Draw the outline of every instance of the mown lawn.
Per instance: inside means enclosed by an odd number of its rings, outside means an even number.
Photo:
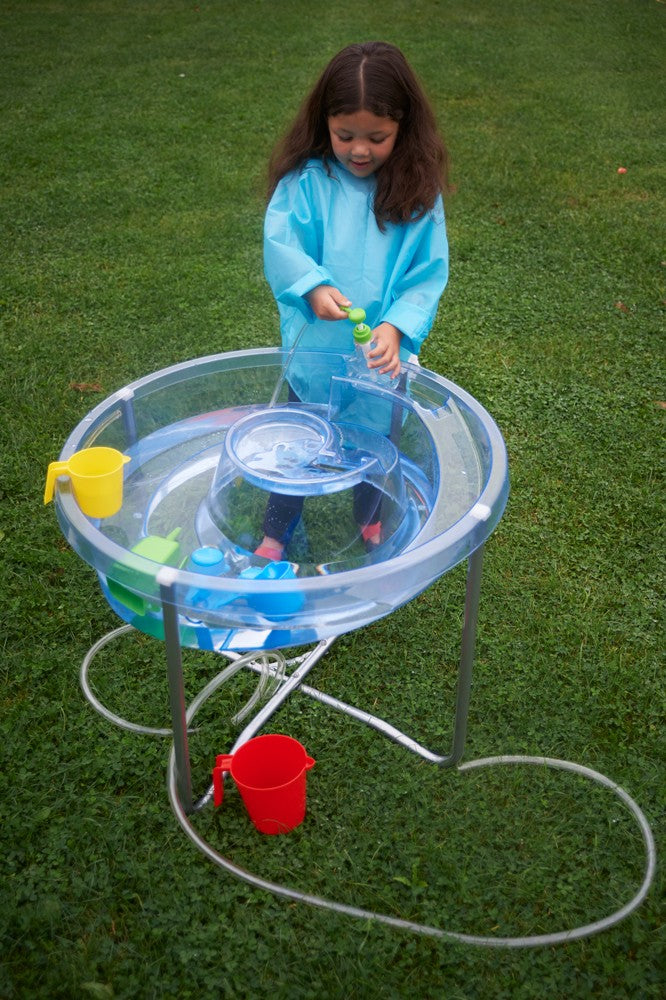
[[[474,0],[316,4],[299,0],[185,3],[174,0],[6,0],[0,11],[2,182],[0,581],[3,655],[0,996],[10,998],[401,998],[655,998],[663,995],[663,866],[646,902],[623,923],[591,939],[538,950],[488,950],[415,935],[277,899],[215,869],[180,833],[164,790],[168,744],[108,727],[87,705],[78,686],[78,665],[93,641],[117,624],[89,568],[70,550],[42,496],[45,472],[73,427],[103,396],[160,367],[220,351],[278,344],[276,310],[262,273],[263,177],[270,146],[329,57],[349,41],[383,37],[401,46],[429,90],[451,150],[455,191],[447,200],[452,278],[420,360],[474,394],[496,418],[507,442],[513,492],[504,518],[487,547],[466,759],[519,752],[574,760],[607,774],[639,802],[663,850],[665,769],[663,652],[664,286],[663,4],[657,0]],[[197,817],[197,829],[240,865],[308,892],[456,931],[496,936],[547,933],[600,919],[630,900],[643,878],[643,846],[635,822],[613,794],[573,775],[523,768],[443,774],[349,719],[296,695],[273,721],[314,755],[306,822],[288,838],[254,834],[232,790],[222,810]],[[464,576],[461,567],[395,614],[339,641],[312,675],[316,686],[376,712],[438,749],[448,742]],[[122,715],[156,726],[169,724],[162,647],[152,639],[127,636],[96,659],[91,679],[104,702]],[[213,761],[235,738],[230,718],[250,688],[243,679],[207,704],[192,750],[195,780],[203,786]],[[219,666],[196,654],[186,656],[188,694],[192,697]]]

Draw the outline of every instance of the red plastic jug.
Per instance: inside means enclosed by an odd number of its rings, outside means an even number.
[[[223,772],[230,772],[253,823],[260,832],[268,834],[284,833],[293,829],[303,821],[306,809],[306,772],[316,764],[297,740],[283,734],[267,734],[250,739],[231,755],[218,755],[213,773],[214,801],[216,808],[223,802]]]

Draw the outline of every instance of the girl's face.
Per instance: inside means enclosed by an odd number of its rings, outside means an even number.
[[[387,161],[393,150],[397,138],[399,125],[393,119],[375,116],[372,112],[361,110],[350,114],[342,114],[329,117],[328,124],[332,148],[337,160],[354,175],[358,177],[366,177],[372,174]]]

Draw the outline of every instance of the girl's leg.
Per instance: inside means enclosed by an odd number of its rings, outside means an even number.
[[[354,487],[353,502],[353,511],[355,521],[359,527],[366,547],[369,551],[376,547],[381,542],[381,504],[382,492],[375,487],[367,483],[363,482]]]
[[[282,551],[289,540],[301,516],[304,502],[304,498],[300,496],[291,496],[280,494],[270,493],[263,522],[264,538],[259,549],[273,549],[273,553],[269,554],[281,557]],[[256,549],[258,555],[265,554]]]
[[[281,560],[285,548],[302,514],[304,502],[304,497],[270,493],[263,521],[264,539],[255,551],[256,555],[275,560]],[[288,389],[288,402],[300,402],[300,399],[289,384]]]
[[[367,551],[370,552],[381,543],[381,503],[382,493],[376,488],[366,483],[361,483],[354,489],[354,517],[361,530],[361,534]],[[395,403],[392,408],[391,428],[388,438],[397,447],[400,440],[403,418],[402,408]],[[403,370],[398,380],[398,386],[401,391],[405,391],[406,379],[406,374]],[[411,363],[418,364],[418,360],[415,355],[411,355],[408,359]]]

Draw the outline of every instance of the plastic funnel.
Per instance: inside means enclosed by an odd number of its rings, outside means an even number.
[[[223,772],[230,772],[253,823],[260,832],[271,835],[291,831],[303,821],[306,809],[306,773],[316,762],[309,757],[301,743],[286,735],[270,734],[256,737],[245,743],[233,755],[218,755],[213,773],[214,801],[216,807],[223,802]]]
[[[122,507],[123,487],[123,466],[131,459],[115,449],[107,447],[93,447],[76,452],[66,461],[53,462],[49,464],[44,495],[44,504],[48,503],[53,497],[57,477],[63,475],[69,476],[77,503],[85,515],[94,518],[103,518],[113,516]]]

